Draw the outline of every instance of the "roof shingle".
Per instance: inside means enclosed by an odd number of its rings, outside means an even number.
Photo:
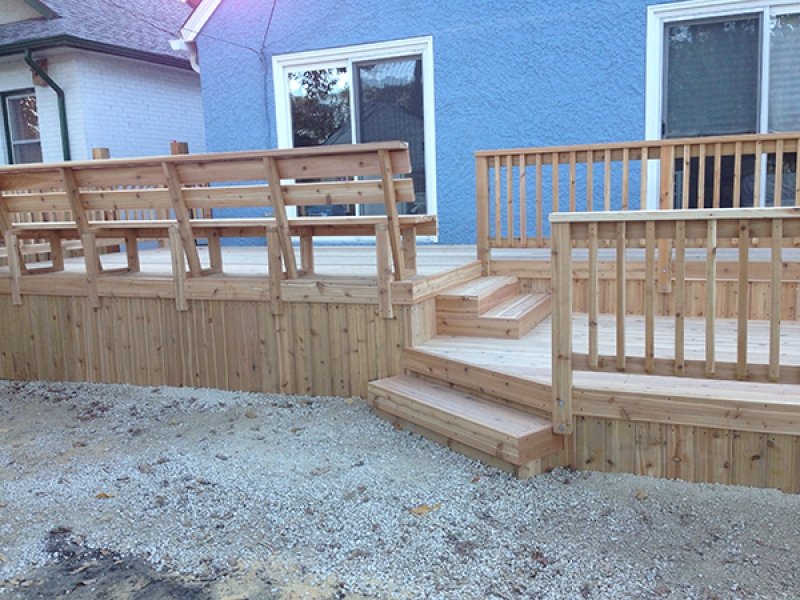
[[[187,53],[172,50],[168,41],[177,38],[181,27],[191,13],[191,8],[179,0],[44,0],[40,2],[59,16],[53,19],[32,20],[0,25],[0,51],[6,46],[12,46],[65,36],[89,42],[166,57],[188,60]]]

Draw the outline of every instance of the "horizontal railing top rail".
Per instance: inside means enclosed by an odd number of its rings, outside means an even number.
[[[550,246],[549,215],[561,212],[603,212],[656,209],[734,208],[774,206],[800,206],[800,179],[796,175],[800,132],[693,138],[483,151],[476,152],[476,190],[479,258],[488,266],[493,248],[535,248]]]

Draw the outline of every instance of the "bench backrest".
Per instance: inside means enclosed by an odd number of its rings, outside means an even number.
[[[269,184],[271,168],[276,168],[280,180],[329,179],[316,183],[284,183],[281,187],[284,206],[385,203],[386,197],[381,179],[380,155],[389,155],[391,174],[408,174],[411,168],[407,145],[400,142],[330,146],[284,150],[186,155],[64,163],[0,166],[0,211],[7,213],[12,222],[71,220],[71,205],[63,172],[72,173],[83,208],[91,220],[107,218],[174,218],[174,202],[169,185],[170,174],[176,175],[186,209],[193,210],[220,208],[274,207],[273,188]],[[398,179],[393,182],[395,202],[414,202],[412,179]],[[374,179],[352,180],[357,177]]]

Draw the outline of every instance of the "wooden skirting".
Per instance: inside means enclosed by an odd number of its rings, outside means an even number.
[[[310,302],[286,303],[284,316],[273,317],[269,302],[226,300],[189,300],[189,311],[177,311],[173,299],[104,298],[100,309],[91,308],[87,297],[27,296],[22,306],[14,306],[9,295],[0,295],[0,379],[53,380],[202,387],[259,392],[284,392],[317,395],[365,396],[367,381],[401,373],[401,349],[408,343],[429,339],[435,323],[433,300],[413,306],[395,306],[395,319],[381,319],[377,305]],[[286,327],[286,336],[280,336],[279,327]]]
[[[577,417],[574,438],[575,465],[576,469],[614,473],[628,473],[663,478],[675,478],[692,482],[718,483],[777,489],[791,493],[800,493],[800,436],[744,432],[729,430],[585,417]]]

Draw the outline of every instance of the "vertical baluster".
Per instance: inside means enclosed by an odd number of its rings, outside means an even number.
[[[594,152],[593,150],[588,150],[587,153],[586,167],[587,169],[586,173],[587,197],[587,212],[593,212],[593,174]]]
[[[717,223],[716,219],[710,219],[707,224],[707,259],[705,317],[705,353],[706,357],[705,372],[706,377],[714,377],[716,369],[715,360],[715,336],[716,302],[717,260]]]
[[[748,220],[742,219],[739,226],[739,239],[738,290],[737,323],[737,358],[736,377],[740,380],[747,380],[747,358],[749,307],[749,261],[750,229]]]
[[[570,171],[569,175],[570,179],[569,199],[570,201],[570,212],[576,212],[576,151],[570,151],[569,156],[569,167]]]
[[[682,208],[687,210],[690,206],[689,201],[691,158],[691,149],[690,145],[686,144],[683,147],[683,174],[682,197]]]
[[[714,147],[714,169],[713,192],[713,208],[720,208],[721,184],[721,156],[722,150],[721,143],[716,143]]]
[[[527,183],[526,172],[526,155],[522,153],[519,157],[519,183],[520,227],[520,244],[523,248],[527,246],[527,228],[526,215],[527,211],[526,200],[526,187]]]
[[[494,210],[495,232],[495,243],[498,248],[502,237],[501,190],[501,157],[497,154],[494,158]]]
[[[616,360],[617,370],[624,371],[626,367],[625,320],[626,312],[626,224],[623,220],[616,224],[616,250],[617,254],[616,261],[616,288]]]
[[[782,193],[784,154],[784,139],[778,139],[776,145],[776,157],[775,164],[774,187],[774,201],[773,206],[780,207],[782,204]]]
[[[733,207],[738,209],[741,205],[741,170],[742,148],[742,144],[740,140],[735,143],[734,168],[733,195]]]
[[[761,189],[762,171],[761,166],[763,151],[763,142],[759,139],[755,144],[754,167],[753,190],[753,206],[757,207],[761,206],[761,197],[760,195]]]
[[[659,208],[666,210],[670,210],[674,208],[674,172],[675,150],[674,145],[663,145],[660,150],[660,193]]]
[[[698,177],[697,208],[705,208],[705,190],[706,168],[706,156],[707,148],[706,144],[700,144],[699,148],[698,169]]]
[[[655,221],[646,221],[645,278],[645,304],[644,308],[645,316],[645,369],[647,373],[654,374],[655,366],[655,290],[656,280],[655,273],[656,269],[655,252],[656,248]]]
[[[514,231],[514,216],[513,193],[513,155],[508,155],[505,162],[506,176],[506,194],[507,228],[507,234],[509,241],[509,247],[515,247],[516,245]]]
[[[641,148],[641,170],[640,179],[641,177],[640,186],[640,210],[646,210],[647,208],[648,166],[649,154],[649,148],[645,146]]]
[[[599,283],[598,260],[598,225],[595,221],[588,224],[588,248],[589,252],[588,275],[588,316],[589,338],[589,368],[593,370],[598,370],[598,311]]]
[[[769,380],[777,383],[780,379],[780,336],[781,314],[781,286],[782,252],[783,222],[780,218],[772,219],[771,270],[771,296],[769,358]]]
[[[543,239],[543,197],[542,174],[543,170],[542,165],[542,155],[538,152],[535,157],[536,163],[536,229],[537,247],[541,248],[544,244]]]
[[[604,152],[604,210],[608,213],[611,209],[611,150],[607,148]]]
[[[551,156],[552,170],[552,212],[560,212],[559,203],[559,156],[558,152],[553,152]]]
[[[623,149],[622,168],[622,193],[621,208],[623,211],[627,211],[629,207],[629,172],[630,150],[629,146]]]
[[[675,263],[675,276],[676,280],[675,291],[675,346],[674,350],[675,360],[674,370],[676,375],[683,375],[685,371],[685,308],[686,304],[685,291],[685,259],[686,237],[686,221],[677,221],[676,225],[675,238],[676,258]]]

